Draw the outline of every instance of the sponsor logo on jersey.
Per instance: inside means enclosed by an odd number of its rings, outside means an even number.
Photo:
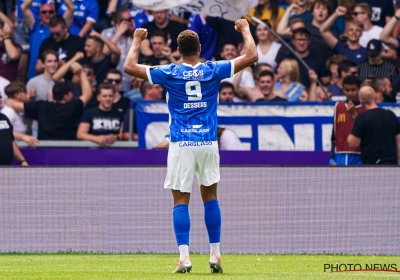
[[[207,107],[207,102],[193,102],[191,103],[184,103],[184,109],[199,108],[203,108]]]
[[[343,113],[339,114],[339,115],[337,119],[338,124],[339,123],[344,122],[346,122],[346,117],[344,113]]]
[[[3,120],[1,121],[0,122],[0,130],[9,129],[10,127],[7,121]]]
[[[159,69],[158,68],[158,66],[152,66],[151,68],[150,66],[150,71],[153,70]]]
[[[207,146],[212,145],[212,142],[210,141],[198,141],[200,142],[192,141],[183,141],[178,143],[179,147],[188,147],[203,146]]]
[[[183,71],[184,80],[200,80],[204,79],[204,71],[202,70],[190,70],[188,71]]]
[[[183,133],[206,133],[210,131],[208,130],[210,129],[206,128],[201,129],[203,125],[189,125],[184,129],[179,130]]]

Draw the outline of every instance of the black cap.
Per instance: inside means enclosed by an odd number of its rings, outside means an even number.
[[[366,51],[368,56],[370,56],[374,57],[379,55],[382,49],[382,44],[379,40],[375,39],[373,39],[369,41],[366,47]]]

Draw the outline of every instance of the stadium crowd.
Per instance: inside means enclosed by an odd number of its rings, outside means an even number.
[[[165,100],[164,88],[125,74],[123,66],[132,42],[135,28],[142,27],[148,29],[148,37],[141,44],[139,63],[151,66],[182,62],[177,47],[177,36],[182,30],[189,29],[198,33],[201,44],[201,60],[233,59],[241,54],[243,43],[242,35],[234,30],[234,22],[221,18],[185,12],[178,10],[140,10],[129,1],[117,0],[15,0],[11,1],[1,0],[0,6],[0,91],[3,100],[1,112],[7,116],[13,126],[15,139],[25,141],[31,146],[36,146],[39,140],[88,140],[106,146],[120,140],[137,139],[136,124],[133,135],[129,135],[129,117],[127,111],[138,100]],[[369,85],[375,90],[378,102],[396,102],[396,93],[400,92],[398,52],[400,48],[400,11],[391,0],[358,0],[342,1],[314,0],[259,0],[251,2],[253,6],[245,17],[249,22],[257,47],[259,59],[255,65],[222,82],[220,89],[220,102],[273,102],[342,101],[351,100],[356,108],[359,104],[358,98],[353,98],[354,84],[357,90],[363,85]],[[294,53],[277,39],[268,29],[252,20],[251,16],[258,18],[278,34],[293,48]],[[343,142],[340,148],[352,152]],[[350,133],[351,127],[347,127],[342,133]],[[332,140],[339,140],[334,130]],[[347,113],[355,119],[354,110]]]

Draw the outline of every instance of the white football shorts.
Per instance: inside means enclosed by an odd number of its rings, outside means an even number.
[[[164,185],[164,188],[176,190],[186,193],[191,193],[193,184],[194,174],[196,174],[199,184],[207,187],[220,181],[220,177],[219,164],[220,160],[217,141],[181,141],[179,142],[171,142],[169,146],[167,166],[167,173]]]

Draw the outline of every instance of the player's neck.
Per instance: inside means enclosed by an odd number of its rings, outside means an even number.
[[[183,57],[183,63],[193,65],[191,66],[196,66],[199,62],[199,58],[196,56],[189,56],[187,57]]]

